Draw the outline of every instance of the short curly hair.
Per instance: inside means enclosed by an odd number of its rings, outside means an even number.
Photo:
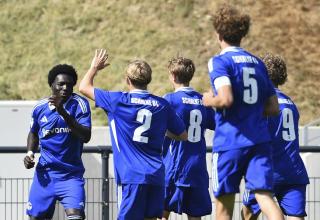
[[[73,79],[73,86],[76,85],[78,76],[77,77],[77,73],[74,67],[70,65],[66,64],[58,64],[51,69],[48,74],[48,83],[50,87],[54,81],[57,75],[62,74],[68,75],[72,77]]]
[[[168,67],[169,73],[174,75],[180,84],[181,83],[189,83],[193,77],[195,70],[195,66],[192,60],[187,58],[181,57],[177,57],[172,59],[171,59],[168,64]]]
[[[213,25],[216,31],[223,39],[223,40],[232,45],[240,45],[241,39],[246,36],[249,30],[250,26],[250,16],[246,14],[241,14],[240,11],[233,7],[225,4],[222,7],[218,9],[213,17]]]
[[[268,71],[269,76],[271,80],[275,86],[283,85],[286,82],[287,78],[287,71],[286,64],[283,58],[279,55],[274,55],[270,53],[268,53],[262,57],[262,59],[266,66]]]
[[[146,62],[142,60],[134,60],[128,64],[126,71],[126,75],[134,86],[138,86],[139,87],[148,85],[151,82],[152,78],[152,70],[149,64]]]

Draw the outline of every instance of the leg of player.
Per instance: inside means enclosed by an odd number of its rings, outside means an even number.
[[[282,212],[279,207],[273,199],[272,196],[271,192],[261,191],[256,191],[255,193],[255,197],[264,215],[266,215],[269,220],[284,220],[284,216],[283,216]]]
[[[216,219],[219,220],[231,220],[233,215],[234,204],[235,198],[235,194],[228,194],[226,195],[220,196],[215,199],[216,213]]]
[[[259,216],[259,214],[255,215],[251,212],[251,211],[247,206],[243,205],[241,210],[241,214],[242,220],[257,220]]]
[[[163,211],[162,220],[168,220],[169,218],[170,212],[165,210]]]
[[[289,216],[288,215],[287,220],[303,220],[306,218],[302,217]]]
[[[84,216],[84,215],[83,211],[79,209],[70,208],[65,210],[67,217],[68,220],[81,220],[85,219]]]
[[[201,217],[193,217],[188,215],[188,220],[201,220]]]

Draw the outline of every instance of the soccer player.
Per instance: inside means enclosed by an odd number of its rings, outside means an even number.
[[[93,79],[99,71],[109,64],[106,63],[108,57],[105,50],[96,50],[91,66],[80,83],[79,89],[82,94],[95,101],[96,106],[102,108],[108,116],[113,150],[115,174],[118,187],[118,203],[119,208],[118,217],[119,220],[131,220],[154,219],[162,217],[164,198],[164,179],[165,171],[162,156],[162,146],[167,129],[168,135],[181,140],[187,140],[187,135],[183,121],[177,115],[166,100],[151,94],[147,90],[147,86],[150,82],[152,72],[151,68],[145,61],[139,60],[134,61],[129,64],[126,70],[126,82],[129,88],[129,92],[117,92],[107,91],[93,87]]]
[[[202,95],[189,86],[189,84],[195,72],[195,66],[192,60],[182,57],[178,57],[169,61],[168,67],[170,80],[176,92],[167,94],[164,98],[166,99],[184,122],[187,127],[188,137],[188,141],[181,141],[171,140],[164,148],[164,161],[166,169],[165,209],[162,220],[167,220],[171,211],[181,214],[186,212],[189,220],[200,220],[202,216],[211,214],[212,210],[212,205],[209,190],[209,178],[206,163],[206,144],[204,136],[205,129],[214,129],[214,112],[212,108],[205,108],[202,103]]]
[[[270,137],[265,116],[279,114],[277,98],[272,83],[269,78],[266,67],[260,59],[240,47],[241,40],[247,34],[250,24],[250,16],[241,13],[232,6],[224,5],[214,14],[213,23],[221,50],[220,54],[211,58],[208,63],[209,74],[214,93],[210,92],[204,94],[203,101],[205,106],[211,106],[216,108],[215,120],[216,124],[213,148],[213,188],[216,210],[216,219],[231,219],[233,214],[235,194],[239,192],[240,181],[244,175],[246,187],[254,192],[262,211],[269,220],[282,220],[283,216],[280,209],[273,200],[271,192],[273,184],[273,178]]]
[[[24,164],[27,169],[34,167],[34,154],[40,144],[40,151],[41,155],[37,164],[29,196],[27,212],[31,220],[40,220],[51,219],[54,213],[56,200],[59,200],[64,207],[68,219],[79,220],[85,219],[85,193],[84,186],[85,182],[83,176],[85,170],[81,158],[83,143],[89,142],[91,135],[91,115],[88,101],[82,97],[72,92],[73,88],[77,81],[77,75],[76,71],[72,66],[65,64],[60,64],[55,66],[49,71],[48,78],[48,83],[52,91],[51,96],[43,99],[34,107],[31,120],[31,127],[27,141],[27,146],[28,152],[24,159]]]
[[[299,154],[299,140],[298,135],[299,113],[297,107],[290,98],[277,88],[286,82],[287,76],[286,64],[285,63],[281,56],[277,55],[268,54],[262,58],[268,70],[269,76],[276,88],[276,92],[280,108],[280,115],[276,117],[272,117],[268,118],[268,125],[272,140],[273,150],[274,188],[273,192],[284,214],[287,215],[289,220],[303,220],[306,215],[305,209],[306,203],[306,187],[309,182],[308,175],[303,162]],[[251,219],[258,219],[260,212],[260,208],[255,199],[254,195],[247,190],[244,196],[243,218],[248,220]]]

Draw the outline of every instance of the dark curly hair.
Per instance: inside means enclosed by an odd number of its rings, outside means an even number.
[[[283,58],[279,55],[274,55],[270,53],[268,53],[262,57],[262,59],[266,66],[268,71],[269,76],[275,87],[276,86],[282,85],[286,82],[287,78],[287,71],[286,64]]]
[[[54,81],[57,75],[61,74],[65,74],[71,76],[73,79],[73,86],[76,85],[77,81],[77,73],[74,67],[70,65],[66,64],[58,64],[51,69],[48,74],[48,83],[50,87]]]
[[[170,60],[168,66],[169,73],[175,75],[179,83],[189,83],[191,80],[194,74],[195,70],[195,66],[192,60],[187,58],[181,57],[177,57]]]
[[[223,39],[223,40],[232,45],[240,45],[241,39],[246,36],[249,30],[250,26],[250,19],[249,15],[243,14],[242,14],[235,8],[231,6],[225,4],[220,8],[218,9],[213,17],[213,25],[216,31]]]

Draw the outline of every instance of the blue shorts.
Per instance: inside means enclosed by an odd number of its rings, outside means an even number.
[[[153,185],[145,184],[125,184],[121,185],[118,185],[117,191],[118,195],[118,210],[119,208],[118,216],[118,220],[141,220],[145,218],[162,218],[163,211],[164,197],[164,186]]]
[[[27,215],[39,218],[45,218],[52,219],[54,212],[57,199],[63,205],[64,209],[78,209],[82,212],[84,217],[85,199],[85,193],[84,186],[85,182],[83,178],[77,178],[61,179],[51,178],[47,172],[36,171],[34,176],[29,195],[29,198],[26,211]]]
[[[212,183],[214,196],[217,197],[228,194],[232,194],[239,193],[239,187],[242,177],[244,176],[246,184],[246,188],[252,190],[260,190],[271,191],[273,187],[272,155],[271,157],[272,147],[270,143],[264,143],[249,147],[213,153],[212,164]]]
[[[307,216],[305,209],[306,205],[306,185],[278,185],[274,187],[274,196],[276,197],[280,207],[284,215],[296,217],[302,217]],[[243,197],[243,204],[249,208],[254,215],[259,214],[261,210],[256,200],[252,191],[246,190]]]
[[[179,214],[185,213],[189,216],[195,217],[199,217],[211,214],[212,210],[212,204],[208,188],[198,187],[186,187],[176,186],[173,184],[165,188],[165,202],[164,209],[170,212],[172,211]]]

